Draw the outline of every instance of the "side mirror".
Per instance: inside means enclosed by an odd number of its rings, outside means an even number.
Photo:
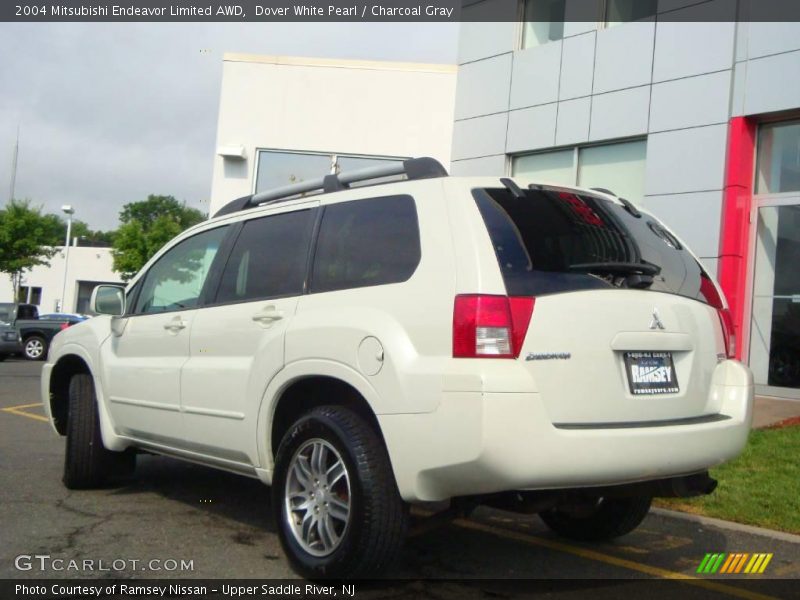
[[[124,287],[109,285],[99,285],[93,289],[90,301],[90,309],[97,314],[103,314],[115,316],[124,315],[126,306]]]

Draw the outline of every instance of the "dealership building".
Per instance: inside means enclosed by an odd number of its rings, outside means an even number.
[[[454,105],[457,66],[449,65],[251,55],[229,53],[224,55],[222,84],[210,206],[212,215],[227,202],[239,197],[335,172],[357,169],[416,156],[431,156],[449,165],[454,118]]]
[[[751,365],[760,394],[800,400],[800,138],[800,23],[704,21],[723,0],[477,0],[466,5],[460,31],[458,67],[414,64],[226,54],[225,58],[211,199],[211,214],[234,198],[323,174],[421,155],[437,157],[455,175],[517,175],[554,183],[607,188],[655,213],[686,241],[723,286],[734,317],[737,356]],[[519,18],[502,22],[469,22],[474,16],[503,14],[511,4]],[[574,20],[577,5],[598,8],[596,20]]]
[[[598,22],[545,21],[542,15],[569,16],[570,0],[526,0],[518,13],[536,22],[465,22],[461,25],[451,171],[455,175],[517,175],[556,183],[607,188],[653,212],[680,235],[721,283],[734,315],[738,357],[751,365],[759,393],[800,400],[800,23],[702,22],[710,6],[721,2],[606,0]],[[465,9],[490,13],[505,0],[482,0]]]
[[[113,271],[113,259],[111,248],[103,247],[78,246],[76,237],[76,244],[70,247],[68,256],[64,246],[55,248],[55,254],[48,259],[48,264],[35,266],[23,273],[17,294],[16,301],[36,304],[41,314],[57,312],[78,313],[89,313],[89,301],[94,287],[102,283],[121,284],[120,276]],[[13,288],[9,277],[3,275],[0,279],[0,300],[5,301],[14,301]]]

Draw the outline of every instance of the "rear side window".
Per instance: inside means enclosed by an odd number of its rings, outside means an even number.
[[[244,302],[252,300],[302,294],[305,277],[313,219],[311,210],[302,210],[249,220],[244,224],[224,269],[216,299],[216,303]]]
[[[708,277],[699,264],[668,230],[664,225],[647,215],[636,216],[617,203],[599,197],[553,188],[525,190],[523,197],[517,198],[505,189],[474,190],[474,196],[489,233],[509,295],[538,295],[592,289],[624,288],[643,289],[672,293],[703,301],[710,301],[701,292],[702,280]]]
[[[410,278],[419,263],[421,254],[418,222],[414,200],[411,196],[399,195],[353,201],[326,206],[320,228],[311,280],[311,292],[321,292],[402,282]]]

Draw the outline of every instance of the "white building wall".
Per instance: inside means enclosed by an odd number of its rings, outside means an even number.
[[[69,252],[66,292],[62,312],[76,312],[79,282],[112,283],[121,283],[120,276],[112,271],[113,261],[110,248],[101,248],[72,246]],[[39,307],[41,313],[54,312],[61,298],[64,279],[65,260],[64,247],[59,247],[57,252],[49,261],[49,266],[38,266],[25,273],[21,285],[42,288],[42,298]],[[13,301],[13,290],[9,276],[1,276],[0,281],[0,301],[7,302]]]
[[[258,149],[267,149],[399,157],[431,156],[446,165],[450,164],[457,66],[225,54],[217,138],[217,147],[244,147],[245,159],[239,160],[215,155],[210,208],[211,215],[229,201],[253,193]]]

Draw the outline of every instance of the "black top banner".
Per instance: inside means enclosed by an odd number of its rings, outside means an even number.
[[[4,0],[0,5],[0,21],[7,22],[340,22],[481,22],[546,21],[605,21],[605,12],[609,0],[566,0],[549,3],[547,16],[536,15],[536,10],[526,10],[526,4],[537,0],[242,0],[228,2],[215,0],[70,0],[53,1],[21,0]],[[800,21],[800,0],[637,0],[637,20],[667,22],[745,22],[750,21],[773,22]]]

